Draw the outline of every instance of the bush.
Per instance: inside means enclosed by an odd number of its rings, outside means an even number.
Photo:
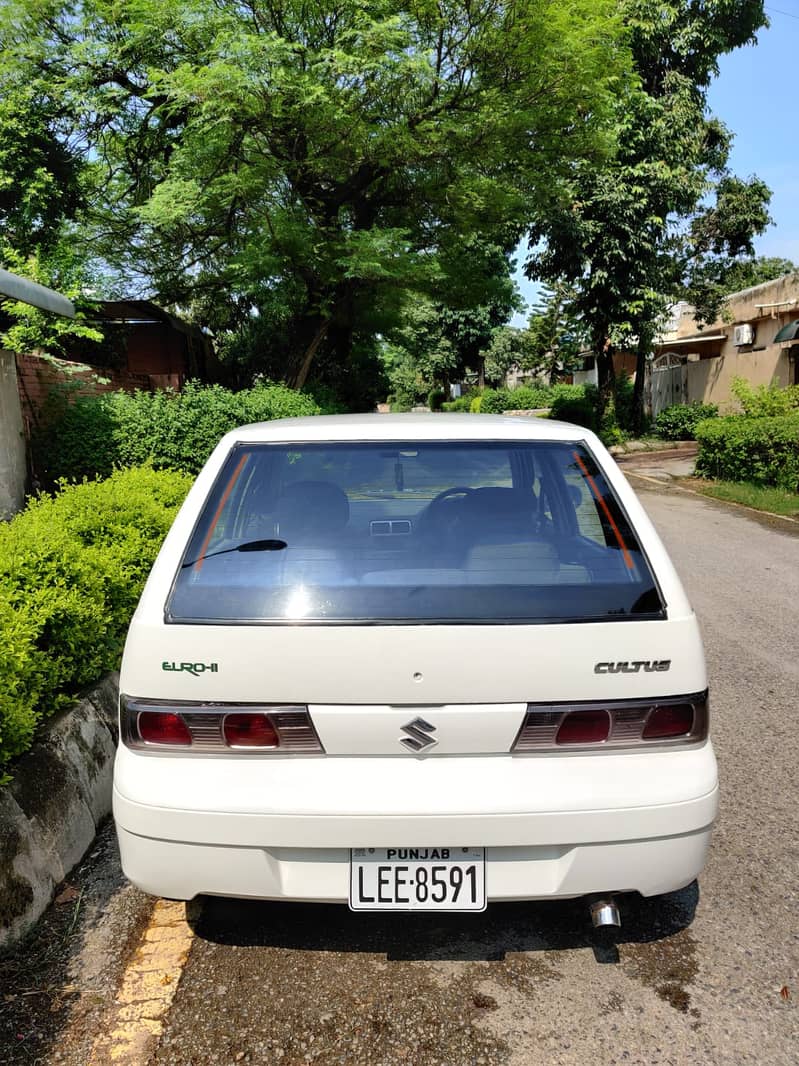
[[[550,410],[550,418],[579,425],[596,431],[597,425],[596,410],[593,397],[584,389],[582,397],[563,395],[554,399]]]
[[[155,469],[168,468],[196,474],[225,432],[244,424],[286,417],[320,414],[323,410],[312,397],[280,385],[265,383],[235,393],[218,385],[207,386],[190,381],[180,394],[169,390],[152,393],[113,392],[94,396],[80,397],[61,411],[33,441],[36,466],[50,484],[61,478],[76,480],[109,475],[115,467],[151,463]]]
[[[613,428],[618,428],[623,436],[632,431],[634,419],[634,383],[632,379],[626,372],[622,371],[616,377],[613,391],[612,412],[607,411],[605,417],[607,421],[612,414],[610,420]],[[603,423],[603,432],[606,428]]]
[[[586,389],[583,385],[561,384],[551,386],[543,385],[521,386],[512,390],[503,388],[495,389],[486,389],[482,394],[482,404],[481,409],[483,413],[502,413],[506,411],[532,410],[552,407],[554,402],[569,400],[582,401],[586,395]]]
[[[656,418],[654,424],[654,431],[657,436],[667,440],[695,440],[695,432],[697,424],[705,419],[717,417],[719,408],[714,404],[705,404],[698,402],[689,404],[675,404],[665,409]]]
[[[463,395],[451,401],[443,402],[443,410],[450,412],[470,412],[473,399],[472,395]]]
[[[746,481],[761,485],[772,485],[795,493],[799,487],[799,413],[763,418],[732,416],[710,419],[699,423],[695,430],[699,448],[696,471],[703,476],[730,481]]]
[[[445,398],[445,393],[443,389],[439,388],[433,388],[428,395],[428,407],[432,412],[442,411]]]
[[[499,414],[509,409],[510,398],[511,394],[509,389],[486,389],[482,392],[480,409],[481,413],[488,413]]]
[[[472,398],[469,408],[470,413],[481,413],[482,409],[483,394],[478,394]]]
[[[549,407],[551,400],[551,389],[547,386],[521,386],[507,392],[505,410],[529,410]]]
[[[29,748],[39,722],[73,700],[76,694],[118,664],[127,627],[154,557],[192,481],[182,474],[145,468],[120,471],[106,480],[63,487],[57,496],[41,496],[0,529],[0,625],[4,637],[0,643],[0,767]]]
[[[759,386],[755,388],[745,378],[735,377],[732,383],[731,391],[742,407],[745,415],[749,417],[768,417],[789,414],[799,408],[799,386],[791,386],[784,388],[777,386]]]

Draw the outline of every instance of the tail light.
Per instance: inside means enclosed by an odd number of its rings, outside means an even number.
[[[580,710],[564,715],[556,733],[555,743],[559,745],[568,744],[585,744],[600,743],[607,740],[611,730],[611,717],[607,710]]]
[[[166,711],[139,711],[137,725],[140,737],[147,744],[181,745],[186,746],[192,743],[191,735],[185,723],[178,714]]]
[[[305,706],[229,704],[174,701],[146,700],[122,696],[120,702],[121,737],[126,746],[137,750],[183,752],[194,754],[216,754],[240,752],[294,754],[323,754],[324,750]]]
[[[261,713],[246,713],[239,712],[225,715],[222,724],[222,731],[226,744],[231,747],[254,748],[277,748],[280,743],[278,734],[268,715]]]
[[[642,736],[644,740],[672,738],[690,735],[695,715],[695,708],[689,704],[681,704],[672,706],[661,706],[654,708],[648,718],[643,730]]]
[[[585,703],[555,704],[529,704],[522,727],[512,748],[512,752],[548,752],[567,749],[612,750],[636,748],[643,749],[655,746],[679,746],[704,742],[708,734],[708,696],[706,692],[694,695],[646,700],[626,700]]]

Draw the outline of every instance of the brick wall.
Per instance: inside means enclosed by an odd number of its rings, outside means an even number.
[[[113,370],[89,367],[83,364],[62,360],[50,361],[34,354],[16,355],[18,386],[26,436],[30,438],[32,430],[40,424],[47,399],[54,388],[68,386],[70,396],[98,394],[105,392],[122,390],[131,392],[137,390],[152,391],[151,378],[145,374],[135,374],[125,370]]]

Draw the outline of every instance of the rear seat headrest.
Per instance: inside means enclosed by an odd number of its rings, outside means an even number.
[[[531,526],[536,508],[536,500],[532,493],[509,488],[493,487],[484,487],[473,491],[464,501],[464,515],[469,524],[483,528],[520,530]]]
[[[280,535],[288,538],[299,537],[326,532],[338,532],[348,524],[350,513],[348,498],[340,487],[332,483],[324,481],[306,480],[290,484],[278,499],[276,509]]]

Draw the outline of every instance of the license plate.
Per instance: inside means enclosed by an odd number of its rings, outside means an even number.
[[[437,848],[363,848],[351,850],[350,877],[350,910],[402,910],[481,911],[485,909],[485,848]]]

